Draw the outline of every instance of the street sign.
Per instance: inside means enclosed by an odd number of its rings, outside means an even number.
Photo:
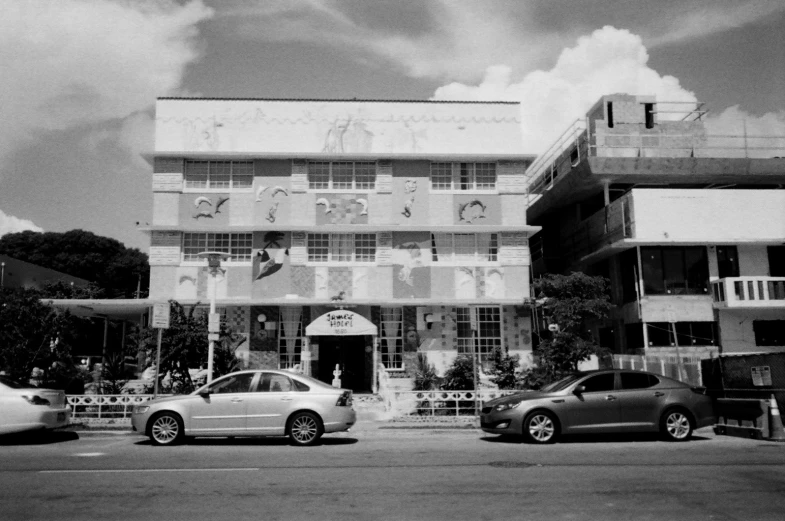
[[[156,303],[153,308],[152,327],[156,328],[165,329],[170,328],[170,305],[167,301],[166,303]]]
[[[210,313],[208,319],[208,333],[220,333],[220,313]]]

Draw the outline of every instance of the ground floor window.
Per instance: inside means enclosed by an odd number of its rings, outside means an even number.
[[[386,369],[403,369],[403,328],[402,307],[382,307],[380,316],[381,318],[381,361]]]
[[[649,346],[676,346],[675,340],[678,340],[678,346],[704,346],[717,345],[717,330],[715,322],[675,322],[676,337],[674,340],[672,324],[667,322],[653,322],[647,323]]]
[[[279,368],[284,369],[291,369],[301,362],[301,354],[304,341],[304,327],[302,321],[302,307],[280,307],[279,332]]]
[[[753,320],[753,327],[755,336],[756,346],[785,346],[785,320]]]
[[[501,348],[502,344],[501,308],[496,306],[479,307],[469,307],[457,308],[456,324],[457,322],[456,340],[458,353],[469,354],[476,352],[483,363],[491,359],[491,354],[495,348]]]

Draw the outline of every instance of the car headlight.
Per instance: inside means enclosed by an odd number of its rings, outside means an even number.
[[[500,404],[495,407],[496,412],[497,411],[502,411],[517,408],[520,404],[522,402],[512,402],[510,403]]]
[[[136,414],[140,414],[144,413],[148,411],[150,407],[146,405],[138,405],[133,407],[133,413]]]

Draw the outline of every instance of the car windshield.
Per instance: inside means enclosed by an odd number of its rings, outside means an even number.
[[[585,373],[576,373],[551,383],[545,386],[541,390],[541,392],[557,392],[563,390],[584,376],[585,376]]]
[[[16,381],[11,379],[6,376],[0,375],[0,383],[10,388],[15,389],[21,389],[28,388],[31,386],[25,386]]]

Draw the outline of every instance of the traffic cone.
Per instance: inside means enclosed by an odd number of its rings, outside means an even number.
[[[785,432],[775,396],[772,393],[770,404],[770,429],[771,435],[768,441],[774,441],[785,442]]]

